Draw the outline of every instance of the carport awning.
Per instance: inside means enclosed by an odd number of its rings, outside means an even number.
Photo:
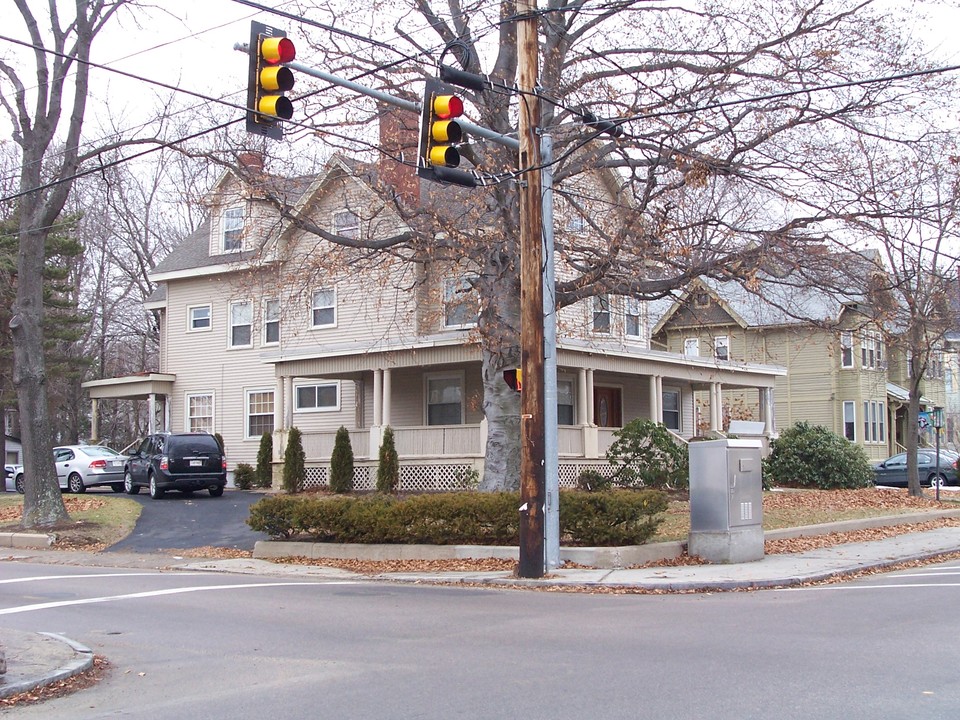
[[[906,389],[893,383],[888,382],[886,385],[886,392],[888,397],[904,404],[909,401],[909,391]],[[932,401],[922,396],[920,399],[920,404],[924,405],[928,405],[932,404]]]

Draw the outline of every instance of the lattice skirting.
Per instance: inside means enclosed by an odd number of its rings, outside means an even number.
[[[475,489],[480,477],[477,467],[470,463],[405,464],[401,462],[400,473],[399,492],[440,492],[470,490]],[[612,470],[606,462],[566,462],[559,465],[559,484],[561,488],[575,488],[577,479],[583,471],[593,471],[605,476],[611,475]],[[376,485],[376,466],[356,464],[354,468],[354,489],[360,491],[373,491]],[[313,465],[306,468],[305,489],[317,489],[329,486],[329,465]]]

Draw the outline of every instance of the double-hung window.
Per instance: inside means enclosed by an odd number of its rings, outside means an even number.
[[[853,333],[849,331],[842,331],[840,337],[841,367],[845,369],[850,369],[854,367],[853,352]]]
[[[475,326],[478,320],[479,306],[476,292],[473,288],[469,278],[446,278],[443,283],[444,319],[444,327],[449,328],[466,328]]]
[[[246,394],[246,438],[251,439],[259,438],[266,432],[272,432],[274,428],[274,390],[249,390]]]
[[[700,353],[699,348],[699,338],[693,337],[691,338],[685,338],[683,346],[683,355],[693,357],[698,357]]]
[[[632,297],[625,297],[624,324],[624,332],[626,336],[640,338],[643,334],[643,327],[642,304],[639,299]]]
[[[565,380],[561,379],[557,381],[557,423],[560,425],[575,425],[574,381],[570,380]]]
[[[336,325],[336,293],[334,289],[322,289],[314,292],[312,296],[311,315],[311,326],[315,328],[332,327]]]
[[[662,405],[663,423],[666,428],[676,431],[681,431],[681,397],[680,390],[664,389],[662,393]]]
[[[356,213],[349,210],[346,210],[335,213],[334,218],[334,231],[337,235],[348,238],[358,238],[360,234],[360,220]]]
[[[229,348],[244,348],[252,346],[252,331],[253,309],[251,301],[239,301],[230,304],[229,318],[230,322],[229,335]]]
[[[463,378],[459,375],[443,375],[426,378],[426,392],[427,400],[426,405],[427,425],[458,425],[464,423],[463,410]]]
[[[847,440],[852,442],[856,440],[855,427],[856,429],[855,408],[855,403],[852,401],[843,401],[843,408],[844,436]]]
[[[186,431],[191,432],[205,432],[212,433],[214,425],[214,399],[212,394],[187,394],[186,399]]]
[[[264,301],[263,308],[263,324],[262,345],[275,345],[280,343],[280,328],[281,308],[279,299],[269,299]]]
[[[714,352],[716,360],[729,361],[729,336],[716,336],[714,339]]]
[[[241,251],[243,242],[244,210],[242,207],[226,209],[222,216],[222,250],[224,253]]]
[[[594,332],[601,333],[609,333],[611,320],[610,309],[610,300],[608,295],[598,295],[593,297],[593,315],[592,328]]]

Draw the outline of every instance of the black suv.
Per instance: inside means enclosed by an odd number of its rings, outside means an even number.
[[[142,485],[148,487],[152,498],[162,498],[166,490],[176,490],[188,493],[197,490],[207,489],[212,497],[222,496],[226,482],[226,460],[222,449],[214,436],[207,433],[164,433],[151,435],[144,439],[136,450],[129,455],[126,462],[124,477],[124,489],[129,494],[138,494]]]

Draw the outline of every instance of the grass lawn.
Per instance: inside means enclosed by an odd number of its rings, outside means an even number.
[[[74,548],[92,550],[102,549],[122,539],[131,533],[143,507],[134,500],[111,493],[89,493],[82,495],[64,495],[64,501],[71,521],[47,531],[57,536],[56,547],[60,549]],[[20,530],[19,524],[22,513],[22,495],[6,493],[0,495],[0,530],[7,532]]]

